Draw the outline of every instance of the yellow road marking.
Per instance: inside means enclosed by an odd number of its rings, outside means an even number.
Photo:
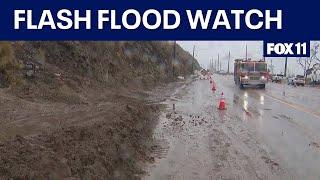
[[[292,104],[290,104],[290,103],[286,101],[276,97],[272,95],[266,94],[265,95],[275,100],[284,104],[293,108],[301,111],[311,115],[319,119],[320,119],[320,114],[309,110],[301,106],[296,105]]]
[[[280,99],[271,95],[264,94],[267,96],[277,101],[287,105],[291,107],[306,113],[311,115],[319,119],[320,119],[320,118],[319,114],[316,113],[306,109],[306,108],[299,106],[291,104],[286,101]],[[315,139],[319,139],[319,136],[313,133],[313,131],[309,128],[302,122],[295,122],[300,128],[304,133],[305,134],[309,137],[310,137],[312,143],[313,142],[317,140]]]

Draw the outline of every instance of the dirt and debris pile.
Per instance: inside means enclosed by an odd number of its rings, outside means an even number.
[[[125,103],[120,101],[115,105],[109,105],[109,110],[100,112],[104,114],[102,120],[93,120],[80,123],[82,124],[66,126],[62,123],[61,127],[51,131],[47,131],[32,137],[25,137],[18,135],[12,140],[2,141],[0,145],[0,179],[12,178],[17,179],[62,179],[66,178],[85,179],[137,179],[143,173],[138,164],[140,163],[153,161],[152,157],[148,156],[148,151],[151,147],[152,125],[157,118],[158,109],[156,105],[147,105],[142,101],[134,99],[126,99]]]
[[[143,172],[142,163],[153,161],[153,157],[148,153],[152,146],[152,131],[157,119],[158,105],[149,104],[150,96],[144,91],[157,85],[175,80],[176,77],[190,74],[193,67],[198,70],[199,64],[192,60],[192,56],[177,45],[176,50],[176,59],[173,61],[173,43],[165,42],[74,42],[17,42],[0,44],[0,85],[5,88],[0,88],[0,141],[0,179],[139,179]],[[26,64],[31,64],[35,67],[26,68]]]

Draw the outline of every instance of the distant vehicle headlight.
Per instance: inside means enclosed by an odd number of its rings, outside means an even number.
[[[267,78],[265,76],[261,76],[261,79],[264,80]]]
[[[248,79],[250,78],[246,75],[245,74],[244,79]]]

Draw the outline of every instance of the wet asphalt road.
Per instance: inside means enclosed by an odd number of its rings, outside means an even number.
[[[211,85],[208,80],[198,80],[180,87],[171,97],[164,102],[167,106],[160,118],[160,122],[155,130],[154,135],[158,145],[154,149],[155,163],[148,167],[148,174],[144,179],[311,179],[320,179],[320,90],[315,88],[301,87],[295,87],[279,84],[269,83],[265,90],[252,88],[241,90],[233,84],[233,76],[222,76],[214,75],[214,79],[217,85],[217,91],[211,92]],[[221,92],[225,95],[228,110],[218,111],[217,107]],[[176,108],[173,110],[173,103]]]

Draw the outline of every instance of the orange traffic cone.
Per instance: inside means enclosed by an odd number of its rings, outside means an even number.
[[[225,110],[226,108],[225,100],[223,92],[222,91],[221,97],[219,101],[218,109],[221,110]]]

